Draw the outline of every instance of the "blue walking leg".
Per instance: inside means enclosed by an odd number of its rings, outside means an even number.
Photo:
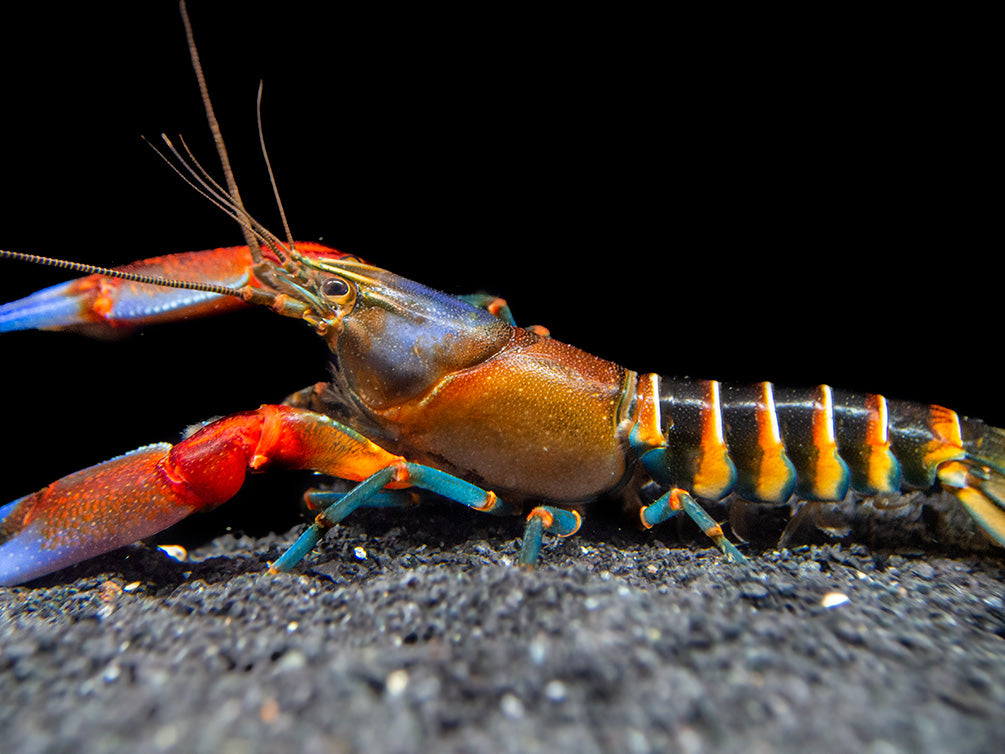
[[[533,566],[538,559],[545,529],[559,537],[566,537],[571,535],[579,529],[582,519],[577,511],[564,509],[551,506],[538,506],[533,509],[528,516],[521,549],[520,565]]]
[[[685,490],[673,489],[640,511],[640,516],[644,527],[648,528],[667,520],[683,510],[715,543],[733,562],[743,563],[747,560],[725,536],[721,528],[695,500]]]
[[[491,492],[446,473],[420,464],[406,462],[385,467],[376,472],[347,493],[331,493],[334,502],[317,515],[315,520],[290,548],[271,564],[270,571],[274,573],[289,571],[301,561],[317,544],[328,530],[358,508],[374,502],[378,505],[394,504],[393,499],[379,496],[384,486],[392,482],[403,482],[430,491],[479,511],[500,514],[511,512],[510,507]],[[327,493],[315,493],[316,499]]]

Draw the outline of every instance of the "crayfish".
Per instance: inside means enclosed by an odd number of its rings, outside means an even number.
[[[520,563],[537,563],[544,535],[572,536],[595,501],[615,499],[645,529],[684,512],[733,560],[745,558],[701,504],[733,495],[746,502],[785,505],[795,498],[812,504],[940,486],[955,494],[966,511],[998,544],[1005,545],[1005,432],[943,408],[818,387],[783,389],[766,382],[741,386],[640,374],[552,338],[543,327],[518,327],[503,300],[485,295],[450,296],[326,245],[274,235],[245,211],[219,140],[227,187],[216,183],[182,146],[166,140],[160,149],[182,175],[238,222],[245,236],[245,245],[151,258],[116,270],[76,265],[92,275],[43,290],[0,308],[0,331],[31,329],[80,331],[91,335],[258,306],[310,327],[331,351],[330,379],[297,391],[284,401],[214,419],[176,443],[147,446],[60,479],[47,487],[0,507],[0,584],[18,584],[148,536],[195,512],[224,503],[240,489],[248,472],[280,468],[306,469],[355,483],[349,492],[311,491],[306,497],[320,513],[294,546],[271,565],[276,572],[294,569],[327,531],[359,508],[412,504],[400,491],[417,487],[481,512],[526,516]],[[189,27],[190,51],[199,68]],[[207,91],[203,102],[214,120]]]

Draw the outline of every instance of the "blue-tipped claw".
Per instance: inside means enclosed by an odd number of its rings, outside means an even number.
[[[80,298],[69,294],[69,289],[72,283],[63,283],[36,292],[22,299],[0,305],[0,332],[9,332],[21,330],[63,327],[82,323]]]

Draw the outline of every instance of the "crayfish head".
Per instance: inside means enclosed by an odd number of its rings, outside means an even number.
[[[371,410],[386,409],[423,394],[434,388],[451,373],[468,368],[489,358],[503,348],[510,338],[511,328],[492,314],[458,299],[356,259],[346,258],[325,263],[318,285],[328,307],[326,338],[336,360],[341,380],[358,401]]]

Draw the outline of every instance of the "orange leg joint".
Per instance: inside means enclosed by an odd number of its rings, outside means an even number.
[[[649,505],[642,508],[640,514],[642,524],[646,529],[663,522],[683,511],[703,530],[729,558],[735,562],[745,562],[746,558],[738,550],[725,536],[720,525],[712,519],[704,509],[686,491],[674,488]]]
[[[526,566],[533,566],[539,557],[545,529],[560,537],[566,537],[575,533],[581,526],[582,518],[578,511],[565,509],[552,506],[538,506],[533,509],[528,516],[520,556],[520,564]]]

